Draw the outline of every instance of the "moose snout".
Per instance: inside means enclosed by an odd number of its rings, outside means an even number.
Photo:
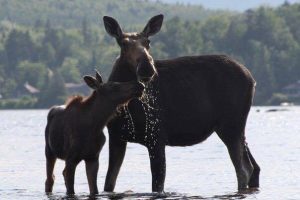
[[[139,65],[137,71],[137,80],[140,82],[147,83],[151,81],[155,73],[155,71],[153,65],[149,63],[149,64],[147,63],[146,67],[145,65],[143,66]]]
[[[149,81],[153,78],[152,77],[148,77],[138,76],[138,81],[142,83],[146,83],[151,82]]]
[[[154,66],[152,58],[144,57],[143,59],[139,60],[139,62],[137,66],[137,70],[136,72],[137,76],[137,80],[140,82],[146,83],[150,81],[155,74],[156,73],[155,66]]]

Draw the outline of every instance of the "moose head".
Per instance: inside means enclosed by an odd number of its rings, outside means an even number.
[[[150,46],[150,42],[149,38],[160,31],[162,25],[163,19],[163,15],[161,14],[151,18],[148,22],[141,33],[133,32],[129,33],[123,32],[117,21],[113,18],[108,16],[104,16],[103,19],[105,28],[108,34],[116,39],[117,42],[121,49],[120,58],[121,63],[128,68],[130,72],[135,74],[138,81],[145,82],[149,82],[156,73],[156,68],[155,68],[153,59],[149,52]]]
[[[114,106],[119,104],[123,104],[127,102],[133,98],[137,98],[142,96],[144,88],[143,84],[135,81],[127,82],[111,82],[103,83],[102,78],[99,72],[96,71],[96,77],[91,76],[86,74],[83,78],[86,84],[95,91],[100,103],[108,102]]]

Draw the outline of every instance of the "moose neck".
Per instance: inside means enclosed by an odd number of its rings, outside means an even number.
[[[134,81],[136,80],[136,74],[133,69],[135,68],[135,66],[131,66],[130,63],[128,63],[124,57],[120,56],[115,62],[112,72],[109,78],[109,81],[123,82]]]
[[[86,109],[92,112],[88,113],[89,117],[90,118],[92,123],[91,125],[92,127],[96,127],[100,129],[103,129],[105,125],[113,114],[117,106],[107,99],[101,96],[95,96],[91,103],[89,109]]]

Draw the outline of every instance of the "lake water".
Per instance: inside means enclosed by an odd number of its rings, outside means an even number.
[[[201,144],[189,147],[170,147],[166,148],[167,166],[167,172],[165,186],[166,196],[159,196],[150,193],[151,189],[151,178],[148,154],[143,146],[135,144],[128,144],[126,156],[118,178],[114,194],[101,193],[96,199],[157,199],[161,198],[172,199],[300,199],[300,107],[288,107],[287,110],[275,112],[265,112],[271,107],[253,107],[249,115],[246,134],[248,143],[253,155],[261,167],[260,190],[239,194],[236,189],[237,185],[234,169],[226,149],[218,137],[214,134],[206,141]],[[44,195],[45,168],[44,145],[44,130],[46,122],[47,110],[0,110],[0,199],[31,199],[59,199],[66,198],[62,172],[64,165],[64,161],[58,161],[55,168],[56,181],[54,185],[54,191],[52,196]],[[88,187],[83,163],[79,163],[76,173],[75,182],[76,199],[88,199]],[[98,178],[99,191],[103,189],[108,160],[108,141],[100,154],[100,166]],[[279,110],[283,107],[274,107]]]

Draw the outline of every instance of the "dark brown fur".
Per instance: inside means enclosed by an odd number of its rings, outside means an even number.
[[[123,83],[108,83],[104,84],[98,80],[86,75],[85,80],[89,86],[93,88],[94,92],[89,96],[85,98],[80,96],[76,96],[69,100],[65,106],[55,106],[50,109],[47,120],[47,124],[45,134],[45,139],[46,143],[45,148],[46,159],[47,179],[45,185],[45,192],[52,192],[54,181],[53,169],[57,158],[65,160],[65,168],[63,173],[67,190],[67,194],[74,194],[74,175],[77,164],[84,159],[86,166],[86,170],[90,192],[92,194],[98,194],[97,182],[98,162],[99,154],[105,142],[105,137],[103,133],[103,129],[110,117],[115,111],[118,105],[125,103],[133,98],[141,96],[144,86],[137,82]]]
[[[132,128],[128,122],[126,113],[113,119],[108,125],[110,141],[109,154],[109,164],[104,191],[113,191],[120,168],[124,158],[127,142],[136,142],[147,147],[149,154],[152,177],[152,191],[163,192],[164,186],[166,164],[165,157],[165,146],[187,146],[197,144],[208,138],[215,131],[226,146],[235,169],[238,182],[238,190],[259,186],[259,177],[260,169],[249,150],[245,138],[245,129],[247,118],[252,102],[255,86],[255,81],[247,68],[225,55],[188,56],[165,60],[153,60],[148,51],[150,46],[144,43],[152,35],[159,31],[162,21],[162,15],[157,15],[150,20],[141,34],[133,34],[123,33],[117,22],[109,17],[104,17],[105,27],[108,33],[117,39],[121,49],[120,57],[115,62],[109,81],[125,81],[138,80],[148,82],[145,93],[156,101],[150,101],[146,104],[138,100],[132,100],[128,106],[134,126]],[[122,40],[131,41],[129,47],[123,44]],[[130,127],[124,131],[123,126]]]

